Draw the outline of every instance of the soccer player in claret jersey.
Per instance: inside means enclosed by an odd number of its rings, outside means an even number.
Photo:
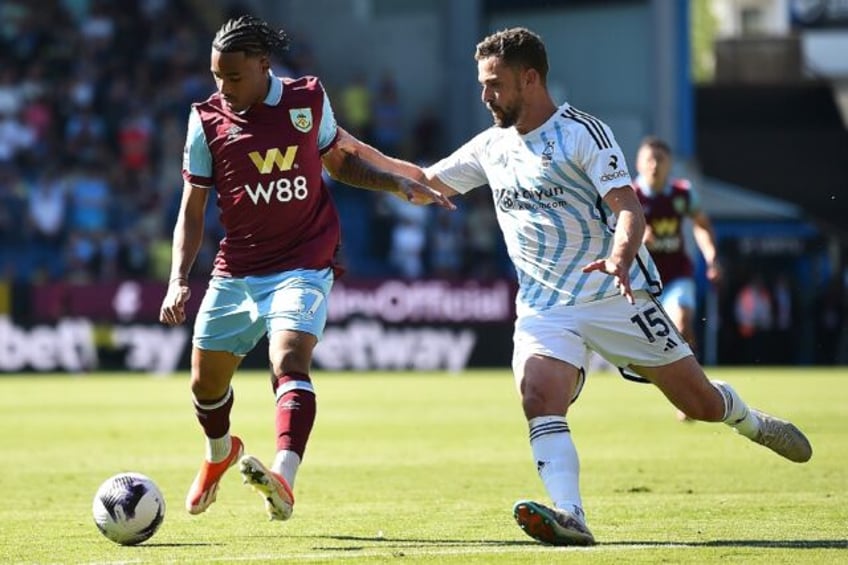
[[[660,301],[666,312],[693,351],[697,351],[696,335],[694,329],[694,315],[696,307],[695,285],[693,264],[686,249],[683,229],[687,218],[691,219],[694,239],[705,260],[707,280],[713,284],[718,284],[721,276],[714,233],[708,216],[701,208],[697,193],[686,179],[670,178],[672,155],[670,146],[664,141],[651,135],[642,141],[637,152],[636,166],[638,174],[633,184],[646,218],[646,226],[643,239],[659,271],[663,284],[663,290]],[[678,419],[682,421],[690,420],[683,412],[678,410]]]
[[[191,366],[191,386],[196,414],[206,437],[206,456],[186,498],[186,509],[193,514],[203,513],[216,499],[219,480],[238,461],[244,480],[262,495],[270,519],[287,520],[293,511],[295,478],[316,416],[315,392],[309,375],[313,349],[322,334],[327,316],[327,298],[338,268],[334,257],[340,242],[340,222],[322,175],[322,166],[335,178],[350,185],[387,191],[416,204],[436,203],[451,209],[453,205],[437,191],[409,179],[373,168],[355,155],[362,144],[336,125],[330,102],[317,78],[310,76],[294,79],[276,77],[270,70],[270,54],[287,48],[287,36],[259,20],[246,16],[228,21],[219,29],[212,44],[211,66],[218,92],[191,107],[183,165],[184,189],[174,233],[171,277],[159,317],[168,326],[185,322],[185,305],[191,293],[186,281],[202,240],[206,202],[213,185],[225,234],[215,259],[213,274],[195,320]],[[268,468],[256,457],[244,454],[242,439],[230,434],[230,414],[234,401],[231,381],[240,361],[267,332],[272,387],[276,397],[276,456]]]
[[[514,517],[525,533],[542,542],[557,545],[589,545],[596,542],[586,523],[579,487],[579,461],[565,416],[585,383],[584,363],[590,348],[616,365],[649,380],[676,406],[698,420],[726,423],[744,436],[795,462],[806,462],[813,453],[807,438],[793,424],[749,408],[729,384],[710,380],[655,299],[661,288],[657,270],[641,239],[646,223],[623,156],[610,128],[599,119],[566,103],[555,104],[546,87],[548,64],[545,47],[539,36],[523,27],[497,32],[478,43],[475,56],[482,98],[496,125],[477,135],[446,158],[423,170],[411,163],[370,153],[366,159],[426,183],[449,196],[486,186],[492,190],[496,214],[518,277],[517,317],[514,335],[513,371],[529,429],[529,439],[536,469],[554,505],[520,499],[513,508]]]
[[[695,283],[693,277],[693,264],[685,248],[683,227],[687,218],[691,218],[694,239],[705,260],[707,279],[712,283],[718,283],[721,275],[713,229],[708,216],[701,208],[698,194],[687,180],[670,178],[672,153],[668,144],[657,137],[648,137],[642,141],[638,150],[636,164],[638,174],[633,184],[646,218],[644,241],[657,266],[663,282],[662,305],[688,344],[694,349],[696,344],[693,323],[695,304]]]

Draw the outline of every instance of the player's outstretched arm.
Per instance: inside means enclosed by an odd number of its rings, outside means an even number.
[[[617,219],[612,250],[608,257],[594,261],[583,268],[583,272],[600,271],[615,277],[615,283],[620,293],[628,299],[631,304],[635,302],[630,284],[629,270],[642,242],[645,228],[645,218],[639,201],[630,186],[613,188],[604,196],[604,200],[610,207],[615,214]]]
[[[415,163],[389,156],[372,146],[360,140],[339,126],[338,130],[339,134],[336,146],[346,153],[355,155],[374,167],[404,177],[412,179],[422,184],[427,184],[424,170]]]
[[[324,167],[333,178],[341,182],[367,189],[387,191],[415,204],[428,204],[433,203],[449,209],[456,207],[446,198],[457,193],[437,179],[429,179],[422,168],[413,163],[387,156],[375,148],[359,140],[339,127],[339,136],[333,148],[323,156]]]

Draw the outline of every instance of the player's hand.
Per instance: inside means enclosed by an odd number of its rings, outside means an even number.
[[[635,304],[635,299],[630,285],[629,268],[608,258],[606,259],[600,259],[588,264],[582,268],[582,272],[587,273],[597,271],[602,272],[614,277],[616,287],[621,295],[625,297],[631,304]]]
[[[714,285],[719,285],[721,281],[722,276],[722,272],[720,264],[717,261],[712,264],[707,266],[706,272],[706,276],[709,282]]]
[[[177,325],[183,323],[186,319],[184,306],[190,297],[191,293],[188,283],[185,279],[174,279],[169,284],[168,289],[160,310],[160,322],[166,325],[171,326]]]
[[[418,205],[423,205],[434,204],[450,210],[455,210],[456,206],[447,197],[436,190],[430,187],[410,179],[405,178],[401,180],[399,188],[402,196],[409,202]]]

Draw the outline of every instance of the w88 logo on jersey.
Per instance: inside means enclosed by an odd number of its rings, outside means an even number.
[[[259,205],[261,201],[269,205],[274,198],[279,202],[284,203],[294,200],[305,200],[308,196],[308,188],[307,181],[305,176],[300,175],[291,179],[286,177],[270,181],[266,185],[260,182],[253,186],[246,184],[243,188],[254,204]]]

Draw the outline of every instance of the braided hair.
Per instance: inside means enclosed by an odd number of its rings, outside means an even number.
[[[286,33],[282,30],[275,30],[269,24],[250,15],[245,15],[240,17],[231,19],[221,26],[213,39],[212,47],[221,53],[226,53],[243,51],[247,56],[254,56],[274,54],[280,54],[288,49],[290,41]]]

